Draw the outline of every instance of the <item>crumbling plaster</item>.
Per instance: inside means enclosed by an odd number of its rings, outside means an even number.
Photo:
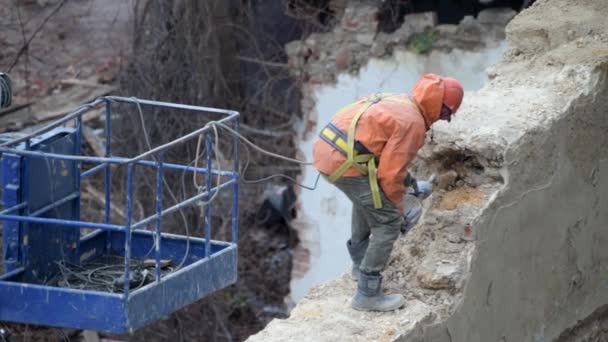
[[[510,60],[491,71],[496,78],[479,96],[496,91],[506,99],[486,112],[489,117],[497,115],[496,111],[508,110],[514,123],[504,123],[507,130],[502,173],[506,180],[505,186],[485,210],[476,225],[478,233],[475,254],[461,303],[446,321],[402,336],[402,341],[553,341],[563,332],[608,303],[608,163],[608,51],[606,42],[607,24],[601,17],[608,9],[608,5],[597,0],[574,5],[565,1],[542,1],[530,11],[516,18],[507,30],[512,48]],[[562,25],[553,24],[543,29],[538,20],[541,13],[550,13],[564,7],[571,12]],[[531,49],[526,39],[528,31],[526,23],[532,23],[534,32],[550,30],[540,35],[554,38],[549,42]],[[517,96],[517,88],[535,94],[542,99],[541,106],[531,105],[526,96]],[[579,29],[586,25],[594,27],[591,31]],[[528,123],[521,127],[516,123],[521,120]],[[579,17],[570,11],[578,11],[584,14]],[[510,101],[519,101],[517,105],[510,105]],[[571,27],[580,27],[576,32]]]

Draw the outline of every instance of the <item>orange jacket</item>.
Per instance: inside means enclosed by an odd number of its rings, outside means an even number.
[[[413,92],[412,105],[389,101],[382,101],[371,106],[362,116],[358,122],[354,138],[363,145],[378,158],[378,178],[379,184],[386,196],[402,210],[402,200],[405,193],[405,187],[404,182],[407,175],[407,166],[424,144],[425,134],[432,124],[439,119],[444,91],[441,78],[437,75],[427,74],[415,85]],[[331,175],[347,158],[322,139],[316,139],[313,150],[313,166],[323,174]],[[349,108],[333,119],[332,123],[342,131],[347,132],[352,119],[364,103],[364,98],[356,105]],[[351,167],[342,177],[360,176],[360,172]],[[399,94],[400,98],[409,98],[404,94]]]

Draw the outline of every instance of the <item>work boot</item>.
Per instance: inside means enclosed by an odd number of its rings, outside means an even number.
[[[351,278],[356,282],[359,278],[359,267],[367,249],[369,243],[369,239],[367,239],[357,243],[352,243],[350,239],[347,242],[347,248],[350,255],[353,263],[351,273]]]
[[[356,310],[363,311],[392,311],[397,309],[404,305],[404,299],[402,295],[398,294],[384,294],[382,291],[382,276],[363,272],[360,272],[358,282],[357,291],[351,302],[351,307]]]

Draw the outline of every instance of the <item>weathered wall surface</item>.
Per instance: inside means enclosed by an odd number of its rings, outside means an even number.
[[[439,342],[604,341],[608,300],[608,117],[608,22],[604,18],[608,11],[606,0],[541,0],[513,20],[506,29],[510,48],[502,64],[489,70],[491,82],[478,92],[468,92],[461,110],[451,124],[441,123],[434,126],[434,137],[419,154],[415,167],[416,174],[440,173],[438,189],[429,200],[421,223],[405,237],[399,238],[385,274],[387,290],[403,293],[407,302],[406,307],[393,313],[360,313],[347,307],[356,285],[345,276],[311,290],[287,320],[275,320],[262,332],[252,337],[251,341],[394,341]]]

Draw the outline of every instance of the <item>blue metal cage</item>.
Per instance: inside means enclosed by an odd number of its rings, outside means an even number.
[[[239,113],[234,111],[120,97],[109,96],[95,100],[52,124],[20,138],[0,143],[3,209],[0,213],[2,224],[4,272],[0,277],[0,321],[6,321],[122,333],[139,328],[236,281],[237,274],[238,198],[238,139],[235,135],[231,141],[233,166],[227,171],[212,166],[213,144],[213,127],[206,125],[190,133],[131,158],[116,156],[112,154],[112,107],[117,104],[141,107],[153,107],[170,110],[213,113],[222,117],[215,121],[238,131]],[[163,232],[163,217],[206,200],[221,190],[231,191],[231,241],[211,240],[211,205],[204,206],[204,237],[175,235]],[[58,262],[80,265],[110,257],[120,257],[123,286],[115,292],[64,287],[48,283],[58,272]],[[167,208],[162,205],[165,169],[205,175],[205,190]],[[133,223],[133,181],[136,168],[152,168],[156,174],[155,214]],[[105,107],[105,157],[93,157],[80,155],[84,113]],[[83,179],[103,172],[105,203],[103,223],[81,220],[81,183]],[[164,162],[163,158],[167,151],[199,136],[205,138],[206,166],[202,167]],[[111,198],[112,166],[121,165],[126,167],[125,223],[117,224],[111,222]],[[132,290],[133,260],[149,259],[151,265],[150,282]],[[182,267],[165,272],[162,265],[168,261],[174,265],[182,263]],[[94,230],[86,235],[81,234],[82,227]],[[143,228],[152,224],[156,227],[152,232]],[[83,172],[83,164],[94,165]],[[218,174],[224,182],[216,182]]]

